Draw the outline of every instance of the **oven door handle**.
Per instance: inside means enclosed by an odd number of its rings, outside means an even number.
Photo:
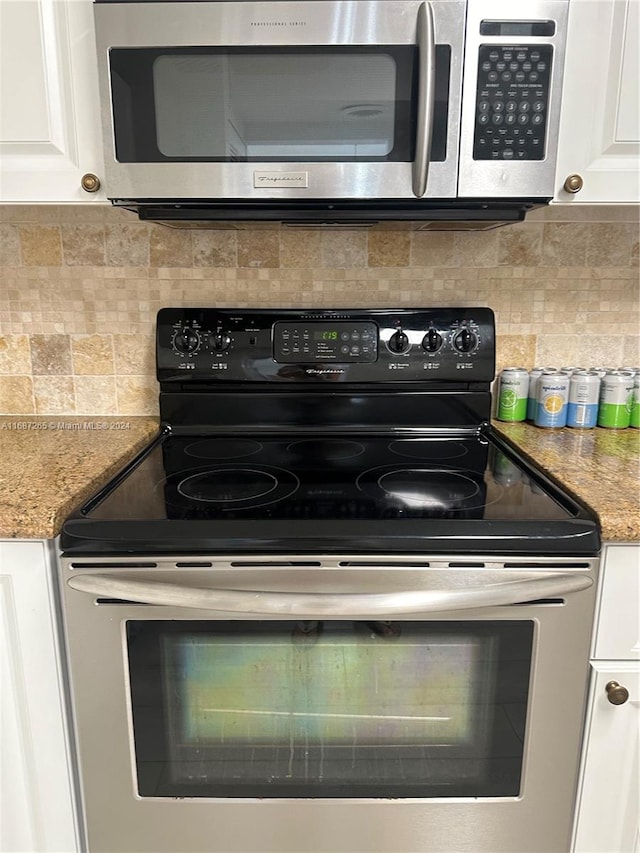
[[[414,195],[418,198],[422,198],[426,191],[431,151],[435,105],[435,41],[433,11],[430,2],[424,1],[418,9],[417,22],[417,44],[419,57],[417,127],[416,134],[416,151],[412,174],[412,187]]]
[[[144,604],[228,612],[241,614],[301,618],[348,618],[355,619],[471,609],[502,605],[519,604],[546,598],[553,598],[589,588],[594,581],[585,575],[548,573],[517,580],[502,581],[494,576],[493,581],[474,588],[457,588],[441,590],[408,590],[380,593],[328,593],[196,588],[150,581],[126,580],[102,575],[80,575],[67,580],[72,589],[100,597]]]

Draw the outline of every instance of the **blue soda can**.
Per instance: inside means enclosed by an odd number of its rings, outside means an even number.
[[[529,373],[529,385],[527,405],[527,412],[526,419],[531,422],[535,421],[537,406],[537,393],[538,381],[543,372],[556,372],[557,368],[553,367],[534,367]]]
[[[570,382],[567,415],[567,426],[574,428],[592,428],[596,426],[597,421],[601,379],[595,371],[580,370],[575,372],[571,375]]]
[[[537,407],[534,422],[536,426],[547,428],[565,427],[567,420],[567,415],[570,375],[563,373],[550,373],[546,370],[538,380]]]

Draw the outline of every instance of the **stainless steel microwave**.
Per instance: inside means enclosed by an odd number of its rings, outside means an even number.
[[[344,223],[377,220],[474,220],[521,219],[528,208],[550,201],[553,191],[569,0],[337,0],[285,0],[281,2],[97,0],[94,6],[100,77],[107,195],[114,203],[137,210],[142,218],[169,220],[271,220]]]

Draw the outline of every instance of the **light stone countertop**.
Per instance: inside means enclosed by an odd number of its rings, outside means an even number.
[[[2,416],[0,420],[0,538],[52,538],[59,534],[63,520],[103,485],[158,432],[158,420],[152,417]],[[495,422],[494,427],[519,446],[522,452],[597,513],[601,521],[603,541],[640,541],[640,430],[544,430],[530,425]]]

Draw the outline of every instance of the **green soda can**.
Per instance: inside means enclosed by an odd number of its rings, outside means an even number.
[[[500,373],[497,419],[508,422],[521,422],[526,420],[529,383],[529,372],[524,368],[506,368]]]
[[[615,370],[607,374],[602,378],[597,422],[598,426],[611,429],[623,429],[629,427],[631,415],[631,406],[634,382],[633,374]]]
[[[640,372],[634,376],[634,386],[633,390],[630,420],[630,426],[637,429],[640,429]]]

